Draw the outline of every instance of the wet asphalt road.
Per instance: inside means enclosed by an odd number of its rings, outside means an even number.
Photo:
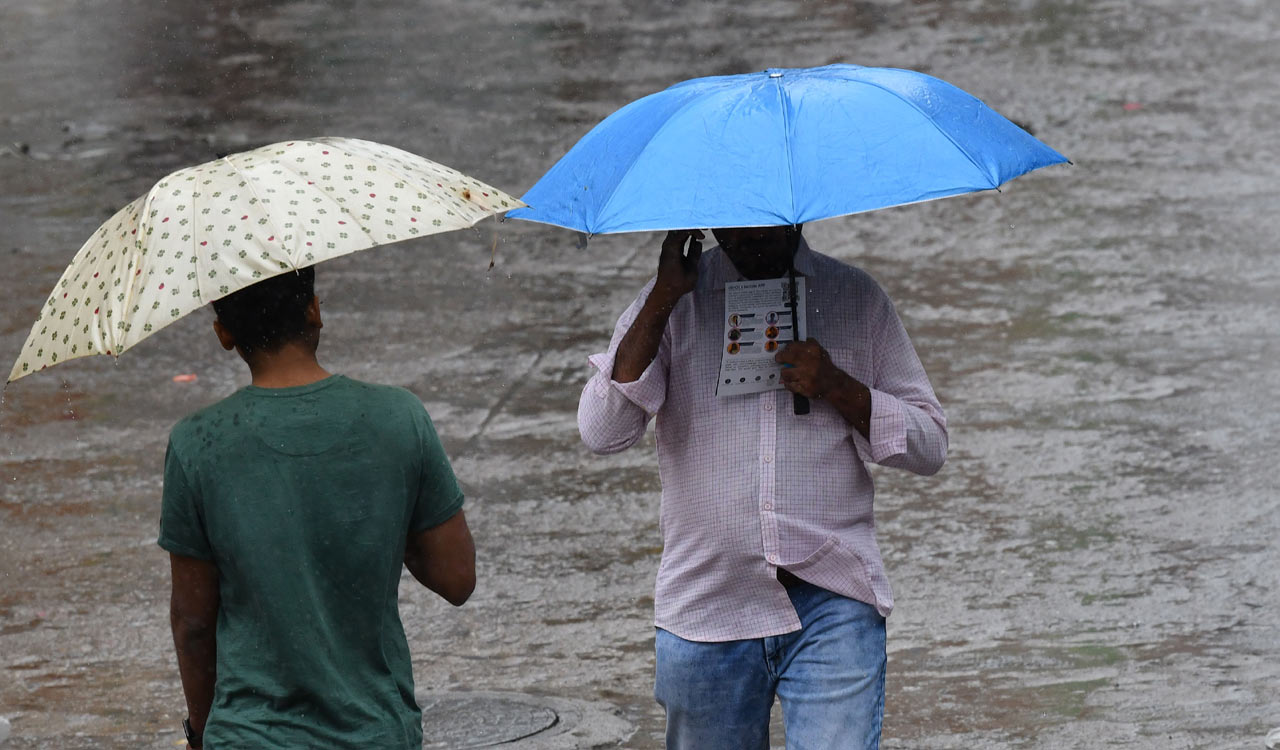
[[[519,194],[594,123],[625,102],[691,76],[843,62],[923,69],[973,93],[1075,161],[1019,179],[1003,190],[809,225],[811,245],[870,270],[893,296],[950,418],[952,454],[941,475],[925,479],[878,471],[878,529],[899,605],[891,619],[885,748],[1256,748],[1280,718],[1280,581],[1276,322],[1280,283],[1275,74],[1280,68],[1280,6],[1272,2],[1042,1],[497,3],[360,2],[49,0],[0,6],[0,362],[11,363],[63,266],[101,221],[169,171],[222,153],[295,137],[347,134],[410,149]],[[337,372],[410,387],[425,400],[456,463],[480,549],[480,590],[458,611],[406,585],[402,605],[421,691],[505,691],[610,703],[633,728],[620,747],[660,748],[661,716],[652,702],[652,580],[658,560],[657,473],[651,444],[612,458],[591,457],[578,442],[573,415],[586,364],[656,262],[656,235],[598,237],[584,250],[568,232],[512,221],[499,226],[498,267],[487,272],[492,227],[405,243],[326,264],[319,275],[326,319],[323,361]],[[248,381],[242,367],[216,347],[207,316],[194,315],[158,334],[120,359],[79,360],[7,388],[0,414],[0,713],[13,723],[7,747],[173,747],[184,708],[167,634],[167,562],[154,542],[164,438],[175,419]]]

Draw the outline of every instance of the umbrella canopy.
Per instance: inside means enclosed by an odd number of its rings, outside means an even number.
[[[483,218],[523,205],[521,201],[450,168],[390,146],[350,138],[319,138],[274,144],[171,173],[101,226],[77,253],[40,312],[7,382],[59,362],[95,354],[117,355],[191,311],[267,277],[367,248],[430,234],[473,226]]]
[[[522,197],[530,207],[510,212],[511,217],[558,225],[590,234],[690,228],[787,225],[994,188],[1030,170],[1068,160],[972,96],[939,79],[915,71],[836,64],[812,69],[773,69],[760,73],[692,79],[638,100],[615,112],[590,131]]]

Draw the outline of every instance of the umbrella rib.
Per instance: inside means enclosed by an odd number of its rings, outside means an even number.
[[[791,225],[796,224],[799,216],[795,200],[796,193],[794,183],[794,174],[792,146],[789,134],[789,121],[787,105],[788,101],[782,83],[782,75],[775,77],[771,75],[768,80],[775,81],[775,86],[778,93],[782,119],[783,132],[782,137],[787,163],[788,190],[791,209],[790,213]]]
[[[330,206],[346,220],[353,222],[352,226],[359,228],[361,232],[371,244],[359,249],[370,249],[381,244],[375,242],[363,223],[357,221],[355,216],[345,203],[333,195],[331,190],[325,189],[317,184],[313,196],[317,196],[327,201],[326,205]],[[342,144],[331,143],[321,138],[305,141],[314,145],[338,149],[343,149],[347,157],[356,157],[367,163],[373,163],[365,154],[358,154],[345,149]],[[312,175],[300,172],[291,165],[277,162],[276,166],[307,182],[314,182]],[[299,264],[294,258],[292,253],[286,248],[286,254],[297,270]],[[312,262],[311,265],[330,258],[323,256]],[[385,167],[379,165],[380,170]],[[277,234],[279,238],[284,234]],[[418,182],[406,180],[408,182]]]
[[[403,172],[387,164],[377,163],[378,168],[386,172],[406,184],[422,185],[423,181],[421,177],[410,177]],[[486,204],[473,196],[461,199],[479,206],[487,212],[469,224],[467,228],[474,227],[490,215],[496,215],[501,212]],[[437,165],[444,169],[457,172],[456,179],[460,182],[470,181],[474,184],[481,184],[494,190],[498,190],[465,173],[460,172],[444,165]],[[440,206],[446,206],[445,200],[430,193],[423,193]],[[412,239],[418,236],[427,236],[431,234],[442,233],[447,230],[442,229],[438,232],[424,232],[420,235],[402,238],[402,240]],[[372,159],[363,154],[353,154],[370,163],[375,163]]]
[[[139,286],[146,283],[142,276],[136,275],[129,275],[126,270],[126,276],[122,314],[129,309],[137,295]],[[136,228],[138,232],[142,231],[141,223],[150,195],[145,199],[136,199],[125,206],[120,212],[126,211],[132,203],[139,203],[138,212],[138,224]],[[102,334],[102,339],[105,344],[109,333],[101,324],[101,319],[95,315],[94,324]],[[142,267],[143,257],[137,246],[137,241],[138,234],[133,234],[135,246],[129,250],[137,252],[138,270]],[[113,355],[117,352],[118,348],[114,343],[110,345]],[[122,252],[122,262],[125,256]]]
[[[197,277],[196,281],[197,289],[203,301],[205,297],[201,290],[203,279],[207,277],[207,271],[210,267],[208,257],[200,251],[198,232],[192,230],[190,251],[197,260],[195,262]],[[203,193],[200,187],[198,178],[195,178],[191,193],[191,214],[194,230],[199,212],[197,208],[197,197],[203,197]],[[193,176],[200,171],[198,167]]]
[[[416,185],[420,186],[425,184],[422,176],[412,176],[394,166],[378,162],[365,154],[347,150],[349,155],[358,157],[365,162],[377,165],[378,169],[383,171],[407,185]],[[443,171],[455,173],[454,179],[460,183],[470,182],[477,187],[506,195],[505,192],[468,174],[409,152],[405,152],[406,156],[421,159],[438,167]],[[467,228],[474,227],[489,216],[496,217],[509,209],[500,209],[481,200],[473,194],[468,198],[461,199],[482,208],[485,213],[474,221],[467,222]],[[435,205],[448,209],[447,203],[444,198],[433,193],[423,191],[419,187],[419,191],[428,197],[422,200],[431,200]],[[428,232],[424,227],[420,234],[399,238],[396,242],[417,238],[452,230],[443,227],[437,230]],[[351,215],[350,211],[342,204],[333,199],[326,191],[319,191],[344,213]],[[332,145],[326,136],[309,141],[320,145]],[[302,176],[285,164],[280,166]],[[372,244],[370,248],[389,243]],[[502,200],[494,196],[496,204]],[[465,220],[463,214],[454,214]],[[510,199],[520,200],[508,195]]]
[[[918,106],[915,102],[880,84],[860,79],[859,83],[881,90],[896,98],[916,110],[934,129],[955,146],[958,151],[963,154],[979,173],[985,175],[992,184],[988,189],[998,188],[1000,184],[992,175],[977,162],[967,149],[957,142],[951,134],[937,124],[934,119]],[[965,94],[972,97],[982,106],[987,107],[981,101],[961,90]]]
[[[346,208],[345,204],[332,195],[330,190],[316,184],[316,190],[313,197],[320,197],[333,207],[333,210],[347,217],[351,217],[350,211]],[[292,166],[284,163],[280,163],[276,165],[310,184],[321,177],[316,176],[314,181],[311,174],[303,174]],[[341,144],[330,143],[327,139],[317,138],[304,141],[318,146],[334,148],[342,148]],[[315,261],[327,259],[327,257]]]
[[[143,261],[142,247],[148,234],[144,226],[150,217],[150,210],[155,197],[154,191],[149,191],[139,208],[136,232],[134,236],[134,249],[139,251],[138,263],[140,269]],[[104,340],[110,337],[110,352],[117,360],[125,347],[125,340],[128,336],[125,330],[117,340],[110,325],[106,325]],[[130,290],[131,294],[127,294],[121,310],[123,320],[140,287],[146,283],[145,274],[137,277],[138,283],[131,285]]]
[[[221,159],[238,175],[243,179],[249,191],[262,207],[262,212],[271,228],[269,236],[274,237],[284,237],[276,226],[270,211],[264,207],[270,202],[264,202],[253,186],[253,180],[238,167],[235,163],[230,160],[230,155]],[[293,268],[297,272],[297,265],[289,253],[285,250],[284,254],[285,258]],[[280,243],[283,247],[283,239]],[[202,300],[204,296],[202,291]]]
[[[662,133],[667,129],[677,114],[684,112],[697,102],[696,98],[689,97],[669,116],[665,118],[661,125],[649,136],[644,147],[639,150],[641,153]],[[601,208],[596,213],[597,218],[605,216],[609,207],[621,186],[640,160],[634,158],[619,179],[615,181],[614,187],[606,201],[601,204]],[[594,230],[588,227],[588,234],[595,234]],[[695,227],[682,227],[686,229]]]

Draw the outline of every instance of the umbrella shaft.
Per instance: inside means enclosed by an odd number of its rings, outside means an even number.
[[[789,267],[788,271],[789,283],[789,307],[791,315],[793,342],[798,342],[802,340],[801,335],[798,311],[796,275],[795,268],[795,255],[797,251],[800,238],[800,232],[799,227],[793,225],[788,233],[789,245]],[[807,415],[810,411],[809,399],[802,394],[793,393],[793,412],[797,415]]]

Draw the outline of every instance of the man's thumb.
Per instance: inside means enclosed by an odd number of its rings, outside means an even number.
[[[689,267],[696,267],[702,253],[702,245],[699,239],[695,236],[691,236],[688,251],[686,258]]]

